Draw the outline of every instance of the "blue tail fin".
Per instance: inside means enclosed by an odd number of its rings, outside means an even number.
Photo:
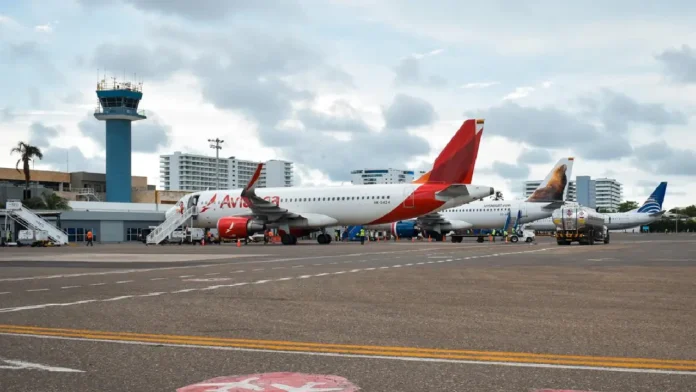
[[[666,191],[667,186],[667,182],[661,182],[649,197],[637,211],[639,213],[655,213],[661,211]]]

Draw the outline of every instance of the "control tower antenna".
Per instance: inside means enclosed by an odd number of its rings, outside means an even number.
[[[142,96],[142,84],[129,81],[119,81],[113,76],[108,84],[105,74],[104,78],[98,81],[96,91],[99,101],[94,113],[95,119],[106,122],[106,202],[131,202],[132,179],[131,172],[132,122],[146,119],[144,111],[138,111],[138,106]]]

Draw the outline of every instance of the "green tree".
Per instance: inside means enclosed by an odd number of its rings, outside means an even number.
[[[43,201],[45,205],[47,210],[71,210],[68,200],[62,197],[55,193],[43,193]]]
[[[630,211],[639,207],[638,203],[634,201],[626,201],[622,203],[620,203],[618,208],[618,212],[626,212]]]
[[[16,168],[18,172],[21,172],[19,168],[19,164],[23,162],[23,170],[25,178],[25,189],[29,189],[31,177],[29,162],[33,162],[34,158],[42,159],[43,155],[39,147],[33,146],[23,142],[19,142],[18,145],[11,150],[11,154],[20,154],[20,158],[18,160],[16,164]]]

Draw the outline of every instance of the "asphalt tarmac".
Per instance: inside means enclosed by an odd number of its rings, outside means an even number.
[[[276,245],[149,246],[134,244],[47,248],[0,248],[0,391],[299,391],[530,391],[565,390],[605,392],[642,391],[690,391],[696,383],[696,236],[613,234],[612,243],[590,246],[558,246],[549,238],[538,237],[536,244],[391,242]]]

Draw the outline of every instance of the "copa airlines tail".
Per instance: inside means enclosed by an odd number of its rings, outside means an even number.
[[[283,244],[295,244],[298,236],[333,226],[377,224],[412,218],[466,203],[492,195],[495,191],[492,187],[463,184],[458,181],[470,178],[475,164],[483,121],[466,120],[436,160],[429,179],[422,183],[336,186],[332,187],[304,187],[258,188],[263,164],[260,164],[247,186],[242,189],[194,192],[180,199],[178,208],[167,213],[167,221],[174,215],[192,212],[193,227],[217,228],[220,238],[242,238],[270,228],[278,228]],[[331,235],[323,233],[316,238],[320,244],[331,243]],[[168,227],[177,224],[171,221]]]
[[[653,214],[662,212],[662,206],[666,192],[667,182],[661,182],[643,204],[642,206],[635,211],[639,213],[646,213]]]

